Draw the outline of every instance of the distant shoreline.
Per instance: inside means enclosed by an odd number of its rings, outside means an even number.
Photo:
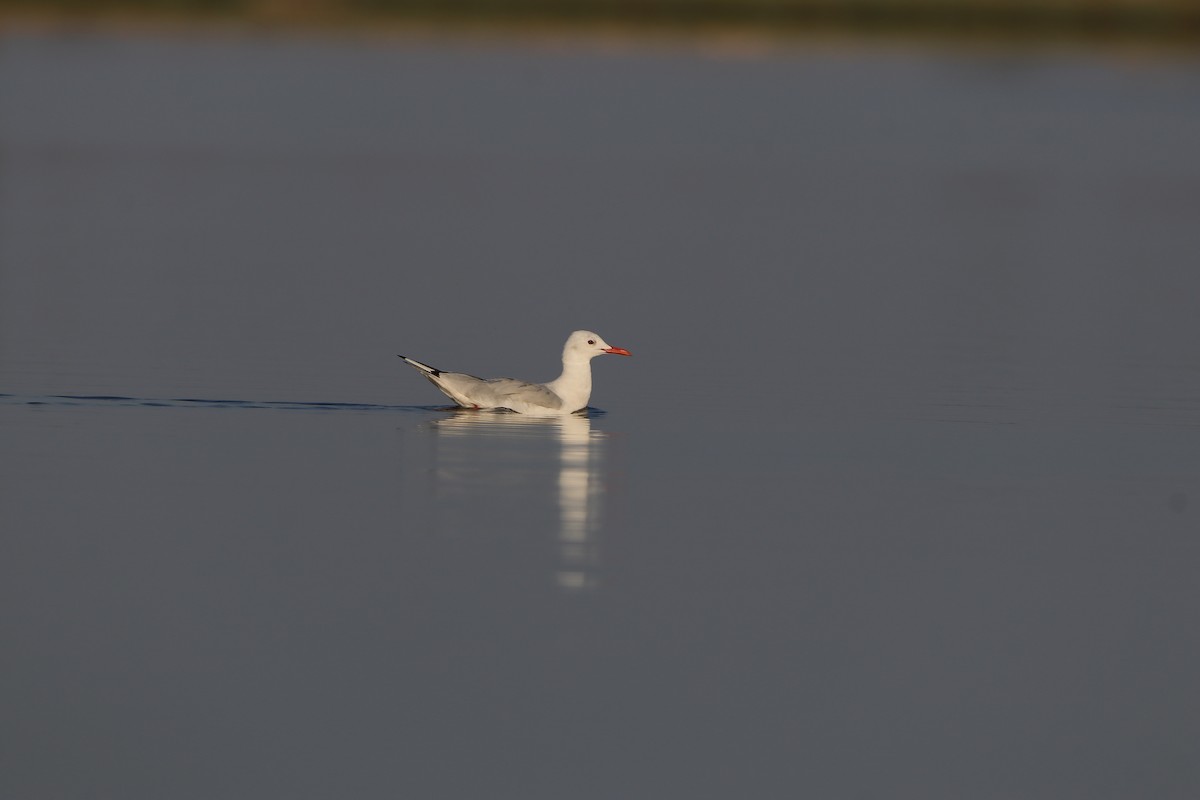
[[[683,37],[733,34],[775,37],[822,35],[862,37],[913,37],[962,41],[1034,43],[1052,41],[1179,45],[1200,45],[1200,4],[1158,0],[979,0],[463,0],[451,8],[431,0],[99,0],[0,0],[0,31],[17,26],[141,25],[191,25],[242,26],[259,30],[326,29],[382,31],[420,29],[645,34]]]

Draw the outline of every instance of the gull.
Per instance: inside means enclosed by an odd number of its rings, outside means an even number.
[[[586,408],[592,388],[591,359],[602,354],[631,355],[627,349],[609,346],[597,333],[582,330],[571,333],[563,347],[563,374],[546,384],[537,384],[506,377],[483,379],[468,374],[443,371],[403,355],[398,356],[419,371],[440,390],[462,407],[477,409],[506,409],[523,414],[546,415],[567,415]]]

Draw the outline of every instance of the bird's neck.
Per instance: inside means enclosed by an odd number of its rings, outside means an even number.
[[[592,377],[590,365],[590,359],[580,360],[570,360],[564,359],[562,375],[546,385],[563,400],[565,408],[570,411],[578,410],[586,407],[589,399],[592,386]]]

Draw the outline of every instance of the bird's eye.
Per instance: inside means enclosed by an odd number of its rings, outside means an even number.
[[[594,345],[596,343],[595,340],[590,339],[587,343],[590,345]]]

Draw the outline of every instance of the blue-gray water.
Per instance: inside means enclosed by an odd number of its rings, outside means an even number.
[[[0,796],[18,798],[611,798],[615,797],[1192,798],[1200,794],[1200,356],[1200,61],[1132,54],[960,52],[797,45],[770,51],[481,39],[342,39],[8,32],[0,41]],[[438,410],[444,399],[394,353],[477,374],[551,379],[567,332],[590,327],[635,357],[597,360],[591,414],[557,421]]]

